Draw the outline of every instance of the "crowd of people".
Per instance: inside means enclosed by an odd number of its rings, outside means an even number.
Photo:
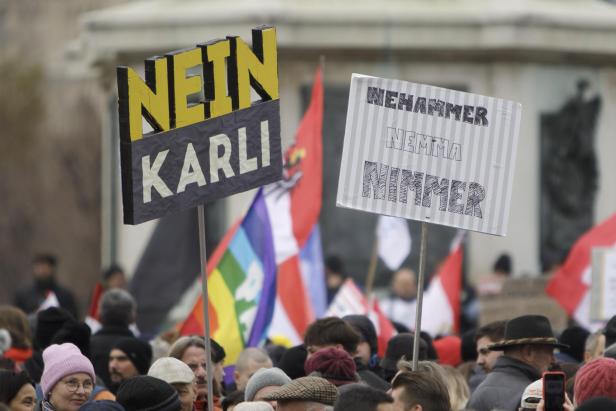
[[[602,330],[592,333],[573,325],[556,336],[546,316],[528,315],[487,324],[459,335],[432,336],[420,333],[417,364],[413,366],[414,332],[402,329],[388,341],[384,356],[378,357],[378,331],[367,316],[326,317],[314,321],[305,331],[303,345],[288,347],[267,342],[261,347],[250,347],[243,350],[233,365],[228,363],[225,347],[210,339],[210,371],[207,364],[207,344],[203,336],[181,336],[171,332],[147,342],[135,328],[136,302],[129,292],[120,287],[108,287],[99,301],[99,327],[94,328],[76,318],[66,293],[61,303],[47,308],[38,306],[45,298],[45,292],[36,299],[32,294],[52,285],[53,280],[42,275],[43,281],[28,292],[19,292],[15,305],[0,306],[0,411],[94,411],[98,410],[155,411],[203,411],[208,409],[208,390],[216,411],[323,411],[327,410],[376,411],[435,411],[546,410],[542,379],[546,371],[561,371],[566,379],[562,410],[616,410],[616,317],[611,319]]]

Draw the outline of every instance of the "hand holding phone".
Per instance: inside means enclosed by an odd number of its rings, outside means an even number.
[[[564,411],[565,395],[565,374],[560,371],[552,371],[543,373],[543,398],[545,411]]]

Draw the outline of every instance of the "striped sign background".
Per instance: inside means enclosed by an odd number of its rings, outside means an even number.
[[[521,103],[426,85],[362,75],[352,74],[343,150],[337,196],[338,206],[433,223],[502,236],[506,235],[508,222],[517,145],[522,109]],[[388,194],[390,189],[388,177],[385,199],[375,199],[373,186],[368,197],[363,197],[364,161],[375,162],[382,165],[437,176],[440,184],[442,178],[449,179],[449,191],[453,180],[466,182],[466,189],[457,203],[466,206],[470,182],[476,182],[485,188],[485,198],[480,202],[481,218],[471,214],[450,212],[448,192],[447,211],[439,210],[440,197],[433,194],[430,208],[415,204],[415,192],[409,191],[406,203],[399,202],[399,188],[396,201],[388,200]],[[368,103],[367,94],[369,86],[413,96],[413,106],[417,98],[436,99],[455,104],[486,107],[488,126],[472,124],[451,118],[413,112]],[[449,140],[450,148],[453,143],[460,144],[460,154],[459,160],[418,153],[387,147],[388,128],[401,129],[412,132]]]

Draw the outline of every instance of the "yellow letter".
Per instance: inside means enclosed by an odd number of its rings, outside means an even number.
[[[253,51],[238,37],[229,37],[231,45],[231,57],[229,61],[229,90],[233,103],[233,110],[251,107],[250,86],[265,100],[278,99],[277,47],[275,27],[262,27],[253,30]]]
[[[145,61],[145,72],[146,82],[144,83],[136,72],[131,67],[117,67],[120,126],[120,133],[123,141],[133,141],[143,138],[142,119],[142,114],[155,131],[165,131],[170,129],[167,67],[167,61],[163,58],[154,57]]]
[[[202,88],[202,81],[201,76],[193,76],[187,77],[186,72],[188,69],[202,64],[201,49],[196,48],[188,50],[180,51],[166,55],[169,63],[169,70],[172,75],[171,91],[173,95],[171,99],[171,123],[173,128],[186,126],[205,120],[204,107],[202,102],[188,106],[188,96],[200,92]]]
[[[203,71],[205,103],[205,112],[206,118],[212,118],[230,113],[232,110],[231,98],[227,95],[227,85],[226,80],[227,76],[226,67],[226,58],[230,56],[230,49],[229,40],[216,40],[200,45],[203,55]]]

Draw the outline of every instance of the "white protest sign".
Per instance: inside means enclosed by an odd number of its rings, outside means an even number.
[[[592,274],[591,297],[591,315],[592,319],[599,321],[607,320],[616,314],[616,249],[612,248],[600,248],[592,248]]]
[[[351,83],[337,198],[338,206],[439,224],[498,235],[506,235],[517,145],[522,109],[521,104],[511,101],[408,82],[353,74]]]

